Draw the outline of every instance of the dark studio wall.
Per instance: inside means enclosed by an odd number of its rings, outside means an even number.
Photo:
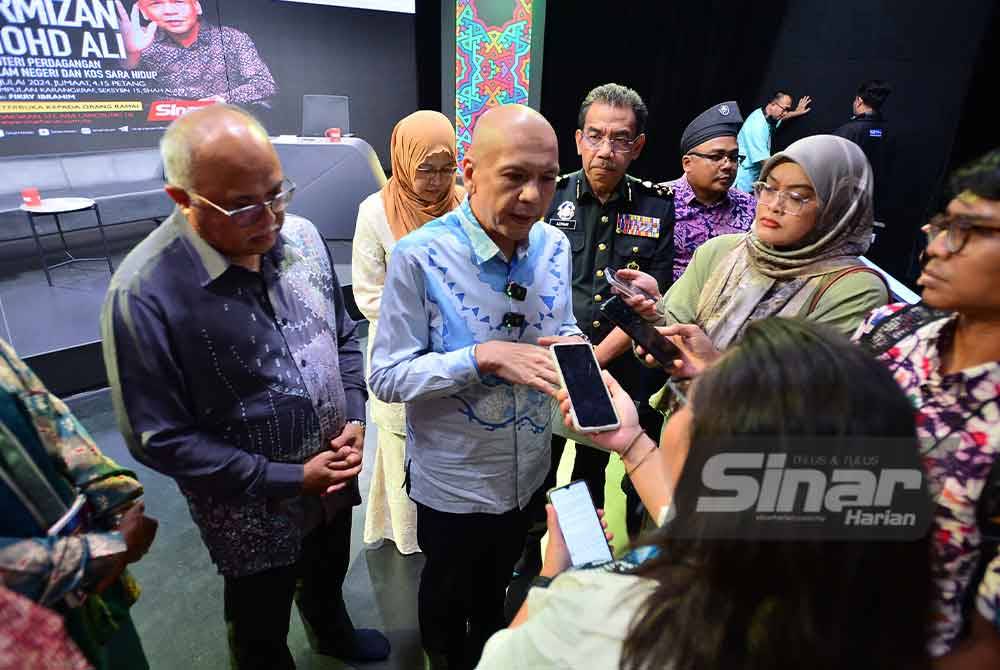
[[[912,281],[919,272],[914,260],[924,241],[919,228],[939,205],[945,178],[955,162],[954,147],[964,146],[961,162],[998,145],[996,130],[991,137],[976,120],[979,111],[966,105],[982,106],[975,98],[995,87],[996,61],[986,68],[987,45],[984,39],[995,20],[996,4],[988,0],[964,0],[946,5],[933,0],[855,0],[833,3],[822,0],[799,0],[789,3],[755,100],[760,104],[774,87],[788,87],[796,97],[805,94],[813,97],[813,112],[789,123],[776,133],[773,147],[776,152],[798,138],[835,129],[849,118],[858,83],[873,78],[889,80],[894,88],[883,109],[895,148],[884,186],[887,202],[883,217],[887,226],[867,255],[897,277]]]
[[[411,14],[334,7],[277,0],[202,0],[203,21],[233,27],[248,34],[279,88],[269,108],[256,105],[250,108],[265,124],[272,135],[300,133],[303,94],[329,94],[350,96],[351,131],[371,143],[384,165],[388,166],[388,142],[395,121],[417,109],[415,16]],[[142,112],[100,120],[81,120],[61,127],[76,131],[39,136],[35,126],[59,127],[44,121],[19,126],[32,132],[22,135],[12,134],[10,125],[5,137],[0,133],[0,155],[57,153],[155,145],[167,121],[150,121],[145,117],[153,100],[181,96],[159,95],[82,95],[81,100],[142,100]],[[127,124],[128,132],[95,132],[101,125],[111,128]],[[121,68],[120,62],[112,58],[101,61],[103,68]],[[114,28],[106,26],[102,31],[111,43],[117,36]],[[24,29],[37,29],[36,22],[27,21]],[[80,126],[94,127],[86,134],[79,133]],[[79,36],[73,30],[67,29],[74,41]],[[123,0],[126,10],[134,0]],[[75,47],[73,57],[79,57],[79,49]],[[109,0],[91,0],[100,4]]]
[[[916,278],[914,258],[921,247],[920,225],[939,200],[944,177],[954,163],[956,146],[967,160],[999,144],[987,98],[995,87],[997,39],[983,40],[997,24],[996,3],[986,0],[961,0],[947,5],[929,0],[841,0],[782,0],[766,3],[713,0],[697,3],[663,2],[630,3],[609,12],[607,2],[549,2],[541,110],[552,122],[560,137],[560,157],[564,172],[580,168],[573,141],[578,106],[589,88],[610,81],[630,85],[641,93],[650,109],[647,146],[630,171],[637,176],[659,181],[680,175],[678,140],[689,120],[711,105],[735,98],[746,117],[775,87],[813,96],[813,112],[782,126],[774,137],[775,152],[798,137],[832,130],[850,118],[852,98],[860,81],[870,78],[890,79],[895,89],[884,108],[896,138],[890,226],[869,254],[893,274],[908,281]]]

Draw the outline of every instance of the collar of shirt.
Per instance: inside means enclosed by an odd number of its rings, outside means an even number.
[[[674,190],[674,197],[676,201],[691,207],[698,207],[702,209],[711,209],[728,203],[730,199],[728,190],[721,198],[711,205],[707,205],[697,200],[696,195],[685,174],[670,184]]]
[[[627,202],[631,202],[632,198],[631,188],[628,184],[629,176],[624,174],[609,198],[607,202],[609,203],[621,198],[625,199]],[[580,200],[584,195],[588,195],[597,202],[600,202],[597,196],[592,189],[585,172],[582,169],[579,173],[577,184],[577,200]]]
[[[195,232],[186,216],[178,209],[173,213],[171,223],[178,226],[190,252],[199,276],[199,281],[202,287],[206,287],[217,280],[234,265],[228,258],[213,247],[199,235]],[[272,275],[274,270],[280,266],[285,254],[286,248],[284,237],[279,234],[277,241],[270,251],[262,257],[261,267],[263,275],[268,278]]]
[[[470,198],[467,196],[456,210],[463,231],[467,234],[478,265],[482,265],[498,254],[505,262],[509,262],[495,242],[491,239],[477,219],[471,208]],[[528,240],[526,239],[517,243],[515,250],[515,256],[520,260],[527,252]]]
[[[881,113],[877,111],[872,111],[874,112],[868,113],[856,114],[851,116],[851,121],[863,121],[876,122],[883,121]]]

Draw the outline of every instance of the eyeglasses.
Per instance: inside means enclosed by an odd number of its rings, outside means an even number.
[[[963,249],[969,238],[972,231],[976,230],[991,235],[1000,233],[1000,229],[992,226],[982,226],[978,222],[989,220],[985,217],[967,216],[952,216],[942,213],[933,217],[922,229],[927,235],[929,245],[940,235],[946,232],[945,242],[948,252],[952,254],[958,253]]]
[[[286,178],[282,182],[283,189],[271,199],[267,201],[230,210],[227,210],[208,199],[192,191],[187,191],[190,196],[210,206],[222,214],[230,218],[235,225],[242,228],[251,226],[258,221],[265,208],[270,208],[273,213],[277,215],[285,211],[292,199],[296,186],[292,181]]]
[[[426,165],[419,166],[415,169],[416,177],[421,179],[430,180],[437,176],[443,179],[448,179],[454,175],[458,165],[451,164],[437,169],[432,166]]]
[[[731,152],[727,153],[723,152],[718,152],[707,154],[689,150],[688,155],[693,155],[699,157],[717,164],[723,164],[726,160],[735,165],[741,164],[746,157],[736,152]]]
[[[753,190],[759,202],[766,206],[772,206],[776,205],[783,208],[784,212],[791,215],[800,215],[803,209],[812,199],[795,192],[776,189],[764,182],[759,181],[753,183]]]
[[[628,154],[632,152],[635,144],[639,138],[615,137],[600,135],[593,133],[585,132],[582,137],[586,145],[592,149],[597,150],[601,148],[605,141],[609,143],[612,153],[624,154]]]

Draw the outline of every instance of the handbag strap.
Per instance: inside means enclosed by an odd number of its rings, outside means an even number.
[[[888,284],[884,276],[880,273],[866,266],[853,266],[842,270],[836,273],[816,291],[810,301],[806,314],[807,316],[813,312],[822,298],[830,287],[843,277],[859,272],[864,272],[869,273],[877,277],[886,288],[887,296],[891,296],[891,292]]]

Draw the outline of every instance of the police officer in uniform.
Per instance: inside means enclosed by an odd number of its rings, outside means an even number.
[[[848,122],[834,130],[832,134],[848,139],[856,143],[864,152],[872,168],[875,189],[874,198],[874,213],[877,221],[884,221],[889,177],[889,160],[891,156],[892,138],[882,113],[882,106],[892,90],[890,83],[880,80],[870,80],[861,84],[852,103],[853,114]]]
[[[626,175],[629,165],[641,152],[645,142],[644,128],[649,111],[636,91],[612,82],[593,89],[584,99],[579,113],[576,144],[584,169],[558,178],[551,208],[544,220],[567,234],[573,253],[572,295],[574,312],[579,326],[595,345],[616,327],[600,311],[602,304],[613,296],[605,273],[607,269],[636,268],[656,277],[663,292],[672,282],[674,209],[671,188]],[[648,406],[647,399],[664,385],[666,377],[662,370],[643,367],[634,356],[621,356],[606,367],[637,402],[641,424],[650,435],[659,435],[663,416]],[[538,504],[540,517],[530,533],[508,594],[507,613],[517,612],[529,581],[541,569],[540,539],[545,530],[544,498]],[[585,446],[577,447],[572,479],[586,479],[596,506],[604,506],[605,469],[609,459],[608,452]],[[553,465],[542,493],[555,485],[555,473],[567,438],[556,433],[566,431],[562,423],[553,425],[552,450]]]

